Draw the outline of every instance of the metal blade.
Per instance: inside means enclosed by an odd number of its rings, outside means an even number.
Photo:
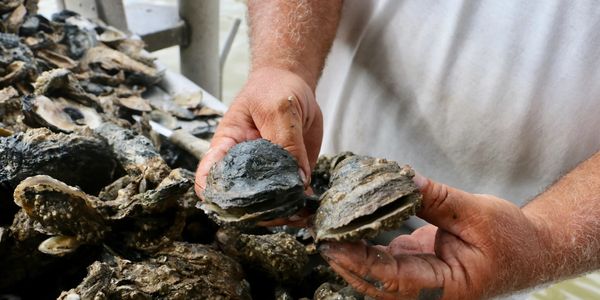
[[[151,120],[150,119],[149,123],[152,129],[159,134],[167,138],[170,138],[173,133],[174,132],[170,129],[158,123]],[[142,118],[139,116],[132,116],[135,120],[139,122]]]

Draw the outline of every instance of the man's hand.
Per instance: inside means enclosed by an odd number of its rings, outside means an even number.
[[[417,176],[415,181],[423,194],[423,207],[418,215],[432,224],[421,228],[409,235],[399,236],[387,246],[367,246],[363,243],[327,243],[320,247],[322,254],[332,267],[337,272],[358,291],[379,299],[477,299],[492,296],[528,286],[540,281],[541,271],[538,266],[542,265],[546,248],[543,229],[534,218],[525,214],[521,209],[509,202],[489,195],[470,194]]]
[[[318,105],[315,100],[313,89],[299,76],[287,70],[275,68],[262,68],[252,72],[246,84],[223,118],[211,142],[211,148],[199,165],[196,175],[196,192],[200,197],[205,186],[208,172],[212,165],[223,158],[229,149],[236,144],[245,141],[260,138],[264,138],[282,146],[294,156],[299,163],[301,175],[307,187],[312,169],[316,162],[320,148],[322,137],[322,116]]]

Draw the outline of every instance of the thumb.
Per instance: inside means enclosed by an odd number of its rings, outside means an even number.
[[[483,215],[482,210],[484,207],[482,201],[479,201],[475,195],[448,186],[434,181],[424,177],[417,173],[413,180],[420,190],[423,196],[422,203],[422,209],[416,214],[430,223],[440,228],[457,236],[461,236],[473,223],[473,218],[479,218]]]

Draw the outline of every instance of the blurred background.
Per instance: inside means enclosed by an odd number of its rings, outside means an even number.
[[[220,5],[219,40],[221,44],[219,49],[221,49],[229,34],[237,18],[241,19],[241,23],[232,45],[223,70],[222,79],[222,99],[225,104],[229,105],[240,89],[246,80],[249,67],[249,54],[248,29],[246,20],[247,14],[246,0],[221,0],[219,4]],[[179,72],[180,68],[179,63],[179,46],[174,46],[168,48],[153,52],[154,56],[163,64],[173,71]],[[48,17],[59,9],[55,0],[40,0],[39,4],[40,12]],[[132,5],[142,3],[148,3],[158,5],[171,6],[177,4],[177,0],[123,0],[125,5]]]

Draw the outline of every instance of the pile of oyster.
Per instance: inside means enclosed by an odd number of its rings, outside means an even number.
[[[184,122],[199,125],[191,133],[209,139],[221,115],[204,107],[199,99],[174,96],[163,102],[147,96],[160,85],[163,75],[145,50],[143,42],[100,22],[88,20],[73,12],[63,11],[48,19],[36,13],[37,1],[27,0],[0,0],[0,216],[0,299],[281,299],[364,299],[329,268],[316,251],[315,242],[369,238],[381,231],[396,228],[420,206],[420,196],[411,179],[414,174],[409,167],[400,167],[394,162],[346,153],[320,159],[312,177],[313,196],[307,196],[294,159],[287,151],[263,139],[237,145],[211,170],[206,189],[206,201],[197,209],[198,199],[194,192],[194,170],[198,162],[194,156],[153,132],[148,121],[152,120],[172,129]],[[308,229],[257,226],[257,222],[290,216],[307,207],[316,209],[314,225]]]

